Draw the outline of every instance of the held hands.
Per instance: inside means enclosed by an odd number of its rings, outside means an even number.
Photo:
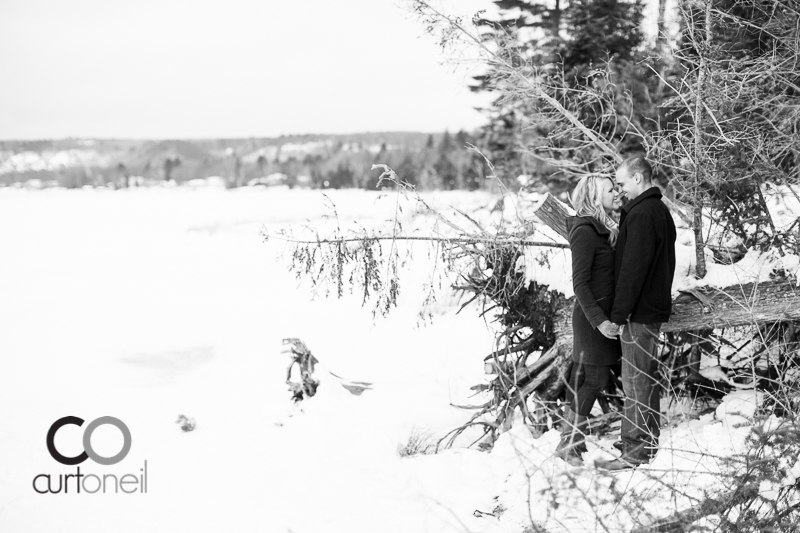
[[[618,337],[620,333],[620,327],[610,321],[606,320],[598,326],[598,330],[606,337],[610,339],[614,339]]]

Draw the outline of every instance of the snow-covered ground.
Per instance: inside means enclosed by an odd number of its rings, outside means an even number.
[[[491,472],[481,466],[488,458],[476,451],[457,450],[436,458],[400,459],[396,448],[417,431],[440,433],[457,425],[470,413],[450,407],[449,402],[464,402],[468,387],[482,379],[482,357],[492,349],[492,333],[475,313],[442,313],[431,327],[417,326],[421,289],[405,286],[399,309],[377,322],[357,298],[311,300],[308,287],[300,287],[278,256],[285,246],[277,241],[263,244],[258,231],[312,222],[324,228],[325,201],[319,191],[146,189],[119,191],[10,190],[0,190],[0,324],[0,406],[0,532],[193,531],[456,531],[475,508],[488,506]],[[148,494],[36,494],[31,484],[37,474],[76,474],[76,467],[60,465],[49,456],[45,439],[52,422],[70,414],[88,422],[105,415],[117,417],[130,428],[133,444],[129,455],[118,465],[102,467],[89,460],[81,465],[82,474],[138,474],[147,460]],[[282,337],[300,337],[328,369],[341,376],[374,383],[373,389],[354,397],[323,372],[319,394],[303,404],[304,413],[293,413],[284,379],[288,358],[280,349]],[[374,192],[332,191],[341,218],[380,225],[388,214]],[[113,456],[120,448],[123,436],[111,426],[100,426],[91,441],[100,455]],[[56,446],[65,456],[79,455],[82,428],[67,425],[57,433]],[[451,201],[463,207],[488,201],[484,196],[455,193]],[[185,434],[175,422],[180,413],[196,419],[197,430]]]
[[[648,467],[611,476],[590,469],[572,469],[551,456],[558,438],[554,430],[535,441],[522,423],[501,437],[491,454],[459,447],[439,454],[401,458],[397,449],[415,434],[441,435],[468,419],[470,412],[449,405],[471,403],[469,386],[485,381],[482,358],[493,348],[493,330],[469,308],[456,315],[458,304],[443,291],[431,326],[418,324],[423,284],[430,274],[430,263],[421,252],[404,275],[400,304],[386,319],[375,319],[356,297],[311,300],[308,285],[299,286],[279,256],[286,246],[278,240],[263,243],[258,232],[311,223],[322,229],[332,224],[320,192],[279,189],[199,190],[162,188],[130,190],[0,190],[0,439],[0,530],[4,532],[142,532],[291,531],[295,533],[521,531],[535,522],[551,531],[628,530],[633,521],[611,487],[656,497],[648,512],[664,515],[689,500],[666,489],[663,480],[683,487],[690,496],[714,485],[715,457],[741,449],[758,397],[751,391],[738,391],[711,416],[665,428],[658,460]],[[69,414],[89,422],[104,415],[119,418],[131,429],[132,449],[118,465],[81,464],[81,474],[137,474],[147,461],[147,493],[120,494],[36,494],[32,484],[38,474],[76,474],[76,467],[58,464],[47,451],[46,436],[52,422]],[[297,409],[291,406],[284,379],[288,358],[280,349],[282,337],[300,337],[321,361],[319,393]],[[395,211],[391,200],[366,191],[329,191],[342,220],[357,220],[367,227],[381,225]],[[456,192],[428,195],[426,200],[470,212],[493,201],[487,194]],[[122,433],[105,424],[94,433],[91,446],[102,456],[112,456],[122,447]],[[56,434],[55,445],[66,457],[80,454],[83,428],[65,426]],[[326,371],[374,385],[359,396],[351,395]],[[590,440],[588,460],[610,456],[610,441]],[[180,414],[196,420],[196,430],[184,433],[175,422]]]

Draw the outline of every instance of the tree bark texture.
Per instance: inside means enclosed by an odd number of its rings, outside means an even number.
[[[548,193],[545,197],[534,209],[535,215],[545,224],[552,229],[566,240],[568,239],[568,232],[566,226],[566,218],[574,215],[574,212],[566,205]]]

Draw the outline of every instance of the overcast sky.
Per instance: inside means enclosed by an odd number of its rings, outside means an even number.
[[[129,138],[182,138],[271,136],[296,133],[346,133],[368,131],[439,131],[477,128],[484,120],[473,108],[488,101],[466,89],[470,70],[441,64],[445,58],[421,24],[403,8],[404,0],[1,0],[0,5],[0,139],[18,139],[78,137]],[[489,0],[449,0],[450,9],[467,15],[490,6]]]

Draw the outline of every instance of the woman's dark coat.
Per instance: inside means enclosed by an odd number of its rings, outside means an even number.
[[[614,250],[608,241],[610,232],[603,224],[593,217],[568,217],[567,222],[572,261],[573,284],[576,300],[573,315],[573,361],[586,364],[599,365],[608,365],[618,363],[621,357],[621,349],[619,340],[606,338],[596,327],[608,319],[612,309],[614,298]]]

